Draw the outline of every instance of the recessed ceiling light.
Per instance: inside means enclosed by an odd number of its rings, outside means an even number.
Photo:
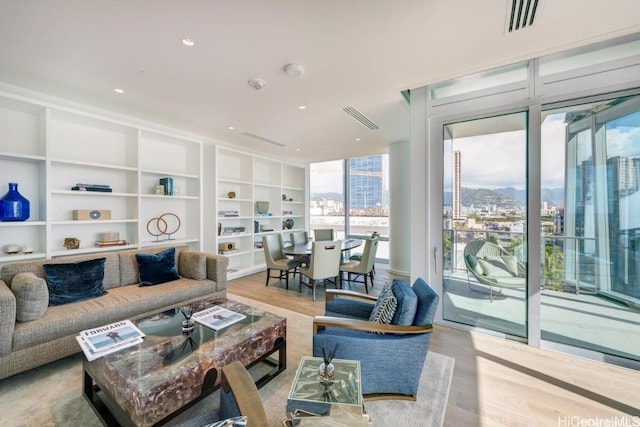
[[[114,91],[120,94],[123,94],[124,92],[124,90],[117,88],[115,88]]]
[[[300,148],[296,148],[296,151],[299,152],[302,150]]]
[[[185,46],[191,47],[195,44],[193,40],[189,38],[184,38],[183,37],[182,42]]]
[[[355,141],[359,141],[362,139],[360,138],[355,138]]]
[[[304,105],[300,105],[299,104],[298,109],[303,110],[305,110],[307,107]]]
[[[228,130],[235,130],[235,127],[233,126],[228,126]]]

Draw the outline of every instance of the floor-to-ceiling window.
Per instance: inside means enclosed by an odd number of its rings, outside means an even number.
[[[359,237],[367,237],[376,231],[380,237],[376,258],[388,259],[389,216],[388,163],[388,155],[374,155],[347,159],[348,169],[347,178],[349,185],[349,211],[348,220],[350,236]],[[359,248],[356,252],[363,249]]]
[[[344,160],[335,160],[318,163],[312,163],[310,166],[310,220],[311,236],[314,229],[331,228],[335,230],[338,238],[344,238],[345,232],[345,209]]]
[[[443,198],[443,228],[444,280],[443,319],[494,330],[516,336],[526,336],[526,221],[526,154],[527,148],[526,113],[510,114],[444,125]]]
[[[541,322],[542,338],[555,343],[566,344],[626,358],[638,359],[640,344],[640,310],[633,307],[640,307],[640,183],[640,96],[616,98],[543,110],[541,146],[543,181],[542,201],[549,226],[542,228],[543,272],[544,281],[541,302]]]
[[[427,168],[426,182],[412,181],[416,188],[426,184],[424,195],[412,205],[411,224],[420,230],[424,207],[428,211],[423,244],[412,244],[412,274],[426,277],[444,297],[439,321],[508,335],[536,346],[552,348],[640,369],[640,215],[640,90],[640,34],[636,34],[413,90],[412,95],[412,154],[425,160],[411,168]]]
[[[368,237],[374,232],[379,233],[380,243],[377,254],[377,259],[388,259],[389,214],[388,189],[389,185],[388,170],[388,155],[383,154],[310,164],[310,226],[312,230],[318,228],[333,228],[341,240],[347,237]]]

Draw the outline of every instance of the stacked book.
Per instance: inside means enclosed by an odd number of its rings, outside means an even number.
[[[223,230],[223,234],[227,235],[234,234],[240,234],[245,232],[245,227],[224,227]]]
[[[239,212],[236,210],[229,210],[227,211],[219,211],[219,217],[237,217],[239,216]]]
[[[105,247],[120,246],[127,245],[127,241],[119,239],[119,232],[104,232],[99,234],[100,240],[96,242],[96,247]]]
[[[70,189],[77,191],[83,191],[104,192],[112,192],[112,190],[109,185],[93,184],[85,184],[79,183],[75,186]]]
[[[80,332],[76,339],[88,361],[92,361],[98,358],[142,343],[145,334],[139,329],[128,319],[118,322]]]
[[[219,306],[215,306],[210,308],[197,312],[192,315],[192,319],[197,322],[216,331],[247,318],[245,315],[229,310]]]

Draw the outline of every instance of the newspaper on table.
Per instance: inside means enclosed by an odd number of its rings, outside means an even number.
[[[82,339],[94,352],[99,353],[115,347],[119,347],[123,344],[134,340],[141,339],[146,335],[129,320],[121,321],[95,328],[82,331],[79,335]]]
[[[192,317],[193,320],[216,331],[242,320],[247,317],[243,314],[242,314],[229,310],[219,306],[215,306],[210,308],[194,313]]]
[[[143,342],[143,338],[141,337],[131,340],[122,343],[103,350],[99,352],[94,351],[82,337],[79,335],[75,337],[83,352],[88,361],[92,361],[98,358],[133,346],[139,344]]]

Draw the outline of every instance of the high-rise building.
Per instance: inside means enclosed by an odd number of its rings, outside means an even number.
[[[383,202],[383,176],[382,155],[353,158],[349,159],[350,171],[350,205],[351,209],[369,210],[381,206]]]
[[[461,151],[455,150],[453,153],[453,178],[452,199],[453,219],[461,219]]]

